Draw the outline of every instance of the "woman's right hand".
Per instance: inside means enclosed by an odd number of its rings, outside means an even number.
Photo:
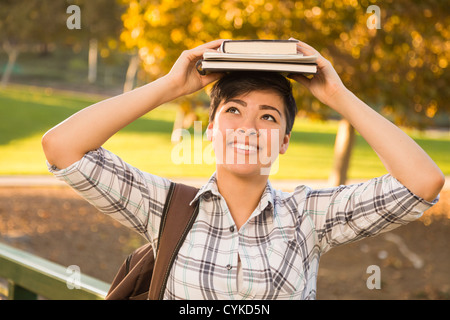
[[[180,96],[187,95],[200,90],[208,84],[221,78],[223,74],[221,73],[213,73],[206,75],[200,75],[196,68],[196,64],[203,56],[204,52],[218,49],[224,40],[214,40],[192,49],[183,51],[182,53],[173,66],[170,72],[166,75],[178,91]]]

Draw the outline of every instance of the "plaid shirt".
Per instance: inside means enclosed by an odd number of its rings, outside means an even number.
[[[320,256],[332,247],[384,232],[419,218],[437,199],[430,203],[416,196],[389,174],[361,184],[316,190],[300,184],[292,193],[275,190],[268,181],[258,205],[246,223],[238,231],[224,199],[218,191],[215,173],[199,191],[195,198],[200,200],[199,214],[179,252],[168,280],[164,299],[314,299],[316,294],[316,283]],[[107,150],[100,148],[85,155],[81,160],[62,170],[48,166],[58,179],[65,181],[83,197],[100,210],[141,234],[156,247],[161,215],[171,181],[141,171],[131,166]]]

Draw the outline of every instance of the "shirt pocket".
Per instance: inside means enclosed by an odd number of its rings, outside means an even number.
[[[301,248],[295,240],[291,240],[289,241],[278,241],[270,245],[266,248],[266,252],[270,269],[271,281],[271,286],[274,290],[276,295],[291,294],[302,290],[305,285],[305,278],[301,252]]]

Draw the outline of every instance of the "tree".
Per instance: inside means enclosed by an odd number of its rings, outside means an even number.
[[[54,43],[89,43],[89,65],[88,80],[95,83],[97,72],[98,51],[103,49],[108,50],[116,49],[118,39],[123,27],[121,23],[121,16],[125,7],[115,0],[98,0],[94,1],[80,0],[74,0],[69,2],[49,0],[30,0],[24,1],[0,0],[0,44],[9,56],[8,63],[2,77],[2,86],[6,85],[18,55],[21,52],[29,50],[34,46],[40,46],[43,53],[48,53],[48,45]],[[71,14],[66,12],[69,5],[75,5],[80,8],[81,18],[81,29],[68,30],[67,21]]]
[[[30,49],[30,46],[41,45],[43,54],[47,52],[47,48],[46,44],[58,37],[61,31],[62,20],[65,22],[65,12],[64,3],[60,1],[44,0],[12,1],[14,0],[1,0],[0,9],[0,42],[3,49],[8,55],[8,62],[3,73],[0,86],[4,87],[8,84],[11,73],[18,56],[22,52]],[[50,15],[49,12],[55,13]]]
[[[102,49],[111,50],[111,46],[116,47],[116,43],[115,39],[118,39],[123,27],[121,23],[121,16],[125,8],[118,0],[97,0],[93,1],[85,0],[77,0],[72,2],[80,7],[82,24],[82,28],[77,34],[80,40],[88,42],[89,49],[88,60],[88,83],[95,83],[97,75],[98,51]]]
[[[448,103],[450,91],[446,89],[450,76],[446,69],[450,60],[450,9],[446,3],[438,0],[422,1],[391,0],[376,3],[380,9],[380,29],[368,29],[367,20],[373,16],[365,11],[375,1],[363,0],[309,0],[301,1],[273,0],[218,0],[190,1],[174,0],[152,1],[122,0],[129,6],[122,18],[125,26],[120,38],[128,48],[137,48],[150,77],[157,77],[167,72],[181,51],[217,38],[248,39],[285,39],[293,37],[303,40],[316,48],[332,62],[346,86],[370,105],[399,125],[412,125],[422,127],[436,124],[437,119],[443,119],[450,111]],[[301,115],[324,118],[333,117],[333,112],[319,103],[304,88],[299,87],[296,93]],[[345,151],[336,150],[343,158],[350,159],[351,143],[344,143],[347,147]],[[343,161],[337,181],[343,182],[348,164]],[[347,139],[353,139],[353,131],[347,125],[340,126],[348,131]]]

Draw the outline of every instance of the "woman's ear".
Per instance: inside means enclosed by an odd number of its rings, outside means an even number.
[[[206,132],[207,138],[208,141],[212,141],[213,131],[214,121],[213,121],[208,124]]]
[[[291,133],[287,134],[285,134],[281,145],[280,148],[280,154],[284,154],[287,151],[291,135]]]

